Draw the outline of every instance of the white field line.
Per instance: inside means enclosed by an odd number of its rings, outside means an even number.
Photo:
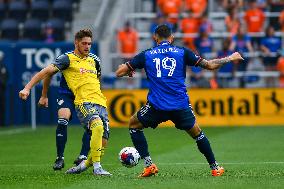
[[[284,162],[280,162],[282,161],[278,162],[229,162],[219,163],[222,165],[255,165],[272,164],[284,164]],[[52,164],[8,164],[0,164],[0,167],[30,167],[49,166]],[[207,163],[189,163],[183,162],[185,163],[157,163],[157,165],[207,165]],[[116,165],[118,164],[103,164],[109,166]]]
[[[35,131],[30,128],[21,128],[19,129],[12,129],[10,130],[0,131],[0,136],[7,135],[19,134],[20,133],[30,132]]]

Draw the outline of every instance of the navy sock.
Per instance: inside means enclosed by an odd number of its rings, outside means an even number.
[[[85,131],[82,138],[82,145],[80,155],[82,155],[87,156],[90,149],[90,134],[86,129]]]
[[[129,129],[129,130],[131,137],[133,143],[135,147],[139,153],[142,159],[148,156],[149,156],[148,147],[148,145],[146,139],[142,130],[136,129]]]
[[[57,153],[57,157],[64,157],[64,152],[65,146],[67,139],[67,130],[68,120],[63,118],[59,118],[58,121],[58,125],[56,131],[56,141]]]
[[[207,161],[210,164],[208,165],[212,165],[216,161],[212,150],[209,142],[207,138],[203,132],[199,132],[201,133],[196,137],[195,138],[199,151],[206,157]]]

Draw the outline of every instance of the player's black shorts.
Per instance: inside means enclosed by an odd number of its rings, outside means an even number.
[[[142,107],[141,108],[137,113],[138,120],[142,123],[145,128],[150,127],[154,129],[161,123],[170,120],[174,123],[177,129],[186,130],[190,129],[194,126],[195,122],[195,116],[191,107],[191,105],[189,108],[181,110],[168,111],[158,110],[153,107],[148,101],[147,104]]]
[[[71,113],[75,110],[74,99],[75,98],[73,94],[71,93],[58,93],[57,102],[57,111],[62,108],[66,108],[70,109]],[[70,119],[71,120],[72,118],[72,113]]]

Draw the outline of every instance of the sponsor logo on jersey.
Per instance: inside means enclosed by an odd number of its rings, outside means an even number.
[[[81,68],[79,69],[81,74],[88,73],[97,74],[97,71],[95,70],[88,70],[84,68]]]

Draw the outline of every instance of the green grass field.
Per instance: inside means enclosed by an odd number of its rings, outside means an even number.
[[[133,168],[126,168],[121,165],[118,160],[118,153],[123,146],[132,146],[127,129],[123,128],[112,129],[108,148],[103,160],[103,164],[104,168],[112,173],[113,177],[99,177],[93,176],[91,169],[79,175],[67,175],[63,172],[72,165],[73,161],[79,152],[83,130],[82,128],[74,126],[70,126],[68,132],[68,140],[65,152],[65,166],[64,171],[60,171],[54,172],[52,168],[53,162],[55,158],[55,127],[39,127],[35,132],[28,128],[12,129],[0,129],[0,189],[11,188],[53,188],[116,189],[129,188],[133,189],[154,188],[152,189],[183,188],[216,188],[220,189],[225,188],[246,188],[250,189],[257,188],[284,188],[284,127],[235,127],[203,128],[210,141],[216,157],[219,162],[225,167],[226,171],[223,177],[212,177],[205,159],[198,151],[194,141],[181,131],[172,128],[146,129],[145,134],[148,140],[150,150],[152,158],[159,168],[160,171],[158,175],[154,177],[141,179],[136,176],[144,169],[142,160],[139,165]]]

